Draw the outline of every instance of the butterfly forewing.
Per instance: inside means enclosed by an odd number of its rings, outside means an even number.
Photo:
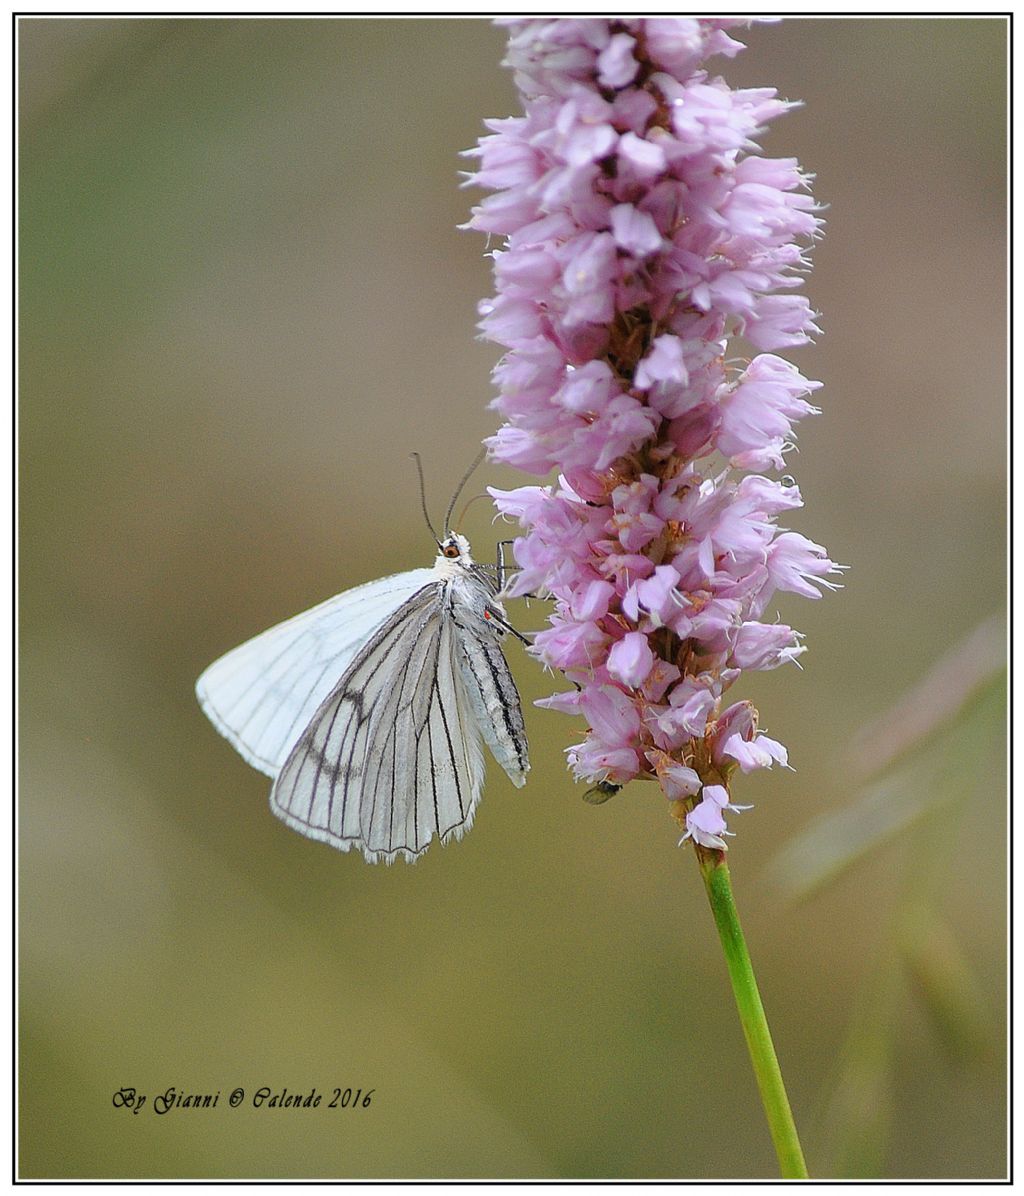
[[[266,631],[220,658],[204,672],[197,683],[198,700],[213,723],[249,763],[272,777],[276,776],[299,737],[373,631],[414,594],[435,580],[432,569],[419,569],[369,583],[342,593],[297,616]]]
[[[436,605],[436,585],[429,585],[411,597],[385,621],[359,653],[317,711],[283,765],[271,792],[271,808],[292,826],[310,836],[346,850],[354,843],[361,843],[360,801],[364,771],[377,717],[408,671],[408,657],[423,629],[429,629],[430,616]]]

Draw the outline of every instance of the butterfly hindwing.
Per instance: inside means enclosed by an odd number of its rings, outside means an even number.
[[[362,784],[362,849],[392,860],[398,851],[411,858],[421,853],[436,834],[443,842],[469,829],[481,791],[484,773],[479,730],[468,709],[455,660],[455,627],[439,608],[409,654],[408,664],[375,717],[370,733]]]
[[[493,629],[480,612],[470,607],[468,611],[456,605],[452,615],[459,633],[457,658],[466,696],[474,717],[493,756],[516,786],[522,787],[529,769],[528,749],[520,697],[509,667]]]
[[[315,716],[284,765],[271,794],[271,808],[295,829],[344,850],[357,845],[370,860],[415,859],[434,838],[459,837],[471,825],[484,775],[479,732],[459,669],[454,622],[444,616],[444,584],[421,591],[391,616],[360,653]]]

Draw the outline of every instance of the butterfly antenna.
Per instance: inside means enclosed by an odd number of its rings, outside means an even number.
[[[480,450],[480,451],[461,480],[451,500],[445,516],[445,528],[446,534],[450,529],[450,519],[458,499],[464,487],[475,470],[483,460],[486,454],[486,446]]]
[[[415,460],[418,474],[422,513],[433,538],[440,548],[440,543],[430,519],[427,508],[425,493],[425,487],[423,471],[421,459],[418,452],[413,452],[409,455]]]
[[[456,525],[455,531],[460,531],[464,520],[469,509],[473,503],[489,497],[486,493],[480,493],[469,499],[464,505]]]

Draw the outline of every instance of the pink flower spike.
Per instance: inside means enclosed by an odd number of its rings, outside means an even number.
[[[507,596],[537,593],[554,598],[548,626],[536,635],[530,651],[545,667],[565,673],[580,689],[545,700],[547,707],[584,719],[588,730],[566,754],[577,780],[619,784],[638,776],[655,779],[667,797],[690,804],[684,840],[724,850],[729,796],[733,776],[788,762],[786,748],[758,731],[757,713],[747,700],[726,705],[726,691],[746,674],[800,662],[802,636],[774,613],[775,596],[820,597],[842,572],[822,546],[778,524],[804,505],[794,480],[764,475],[783,470],[801,421],[818,414],[812,382],[778,353],[817,335],[814,310],[802,291],[810,247],[822,227],[807,175],[793,158],[768,158],[757,144],[768,125],[793,107],[770,88],[731,88],[714,61],[743,49],[730,34],[745,23],[731,17],[508,18],[508,54],[521,114],[490,122],[476,150],[478,184],[492,193],[474,209],[469,225],[490,235],[496,293],[480,305],[480,328],[503,354],[493,373],[501,426],[486,442],[492,459],[544,479],[545,484],[491,492],[499,513],[521,525],[513,549],[518,571],[506,585]]]

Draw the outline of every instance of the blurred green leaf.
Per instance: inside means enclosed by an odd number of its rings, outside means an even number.
[[[859,996],[833,1076],[824,1116],[822,1153],[832,1162],[827,1173],[842,1178],[873,1178],[885,1174],[886,1157],[894,1118],[893,1032],[899,985],[897,973],[889,966],[888,952],[884,952]]]
[[[862,789],[858,797],[848,805],[820,816],[779,851],[765,870],[764,879],[789,899],[804,899],[938,807],[964,799],[989,782],[988,758],[996,753],[1005,715],[1006,679],[1004,663],[1000,660],[995,669],[989,669],[984,679],[976,678],[953,714],[943,715],[941,739],[937,738],[939,725],[931,722],[914,745],[904,742],[898,752],[887,755],[889,763],[905,758],[905,766],[897,772]],[[924,755],[926,746],[934,750]]]
[[[960,947],[950,927],[928,910],[920,916],[906,919],[902,934],[902,952],[915,992],[921,1001],[949,1061],[960,1070],[978,1069],[981,1065],[991,1063],[995,1042],[994,1030],[981,989],[970,962]]]
[[[899,835],[915,827],[902,868],[903,882],[888,929],[878,937],[876,964],[857,997],[849,1029],[829,1090],[824,1121],[825,1153],[832,1158],[833,1173],[846,1179],[884,1176],[893,1124],[897,1016],[907,977],[922,1005],[947,1061],[959,1069],[994,1065],[995,1035],[980,984],[953,933],[933,909],[948,869],[947,857],[955,840],[957,818],[992,785],[993,766],[1001,759],[1006,712],[1006,678],[1001,624],[992,618],[978,627],[964,642],[935,665],[926,678],[856,738],[850,774],[872,779],[848,806],[821,816],[778,853],[767,870],[767,879],[791,899],[806,898]]]
[[[908,757],[918,753],[934,743],[939,736],[962,719],[977,693],[988,689],[1005,671],[1006,650],[1005,619],[993,615],[981,623],[951,651],[941,657],[924,678],[876,720],[863,727],[851,740],[849,766],[852,773],[867,779],[888,771]]]

